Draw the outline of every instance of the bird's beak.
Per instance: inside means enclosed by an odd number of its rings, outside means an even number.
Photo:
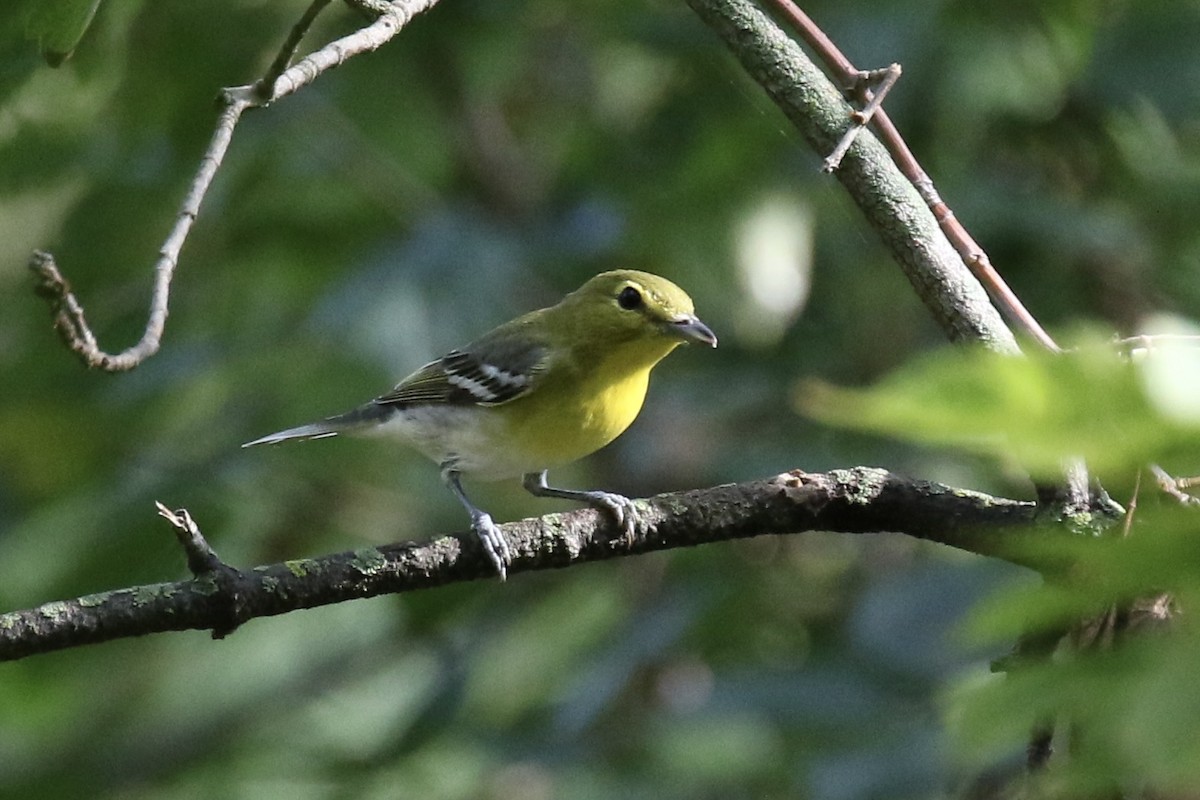
[[[693,315],[686,315],[671,321],[668,325],[669,330],[686,342],[695,342],[707,344],[715,348],[717,344],[717,337],[709,327]]]

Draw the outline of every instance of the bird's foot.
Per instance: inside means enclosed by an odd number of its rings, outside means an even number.
[[[480,512],[472,515],[472,529],[478,537],[486,554],[496,569],[501,581],[506,580],[507,566],[512,562],[512,555],[506,539],[499,527],[487,513]]]
[[[623,534],[623,540],[627,546],[632,546],[635,541],[638,531],[642,526],[642,521],[637,510],[635,502],[629,498],[619,494],[597,490],[580,492],[580,498],[595,508],[612,515]]]

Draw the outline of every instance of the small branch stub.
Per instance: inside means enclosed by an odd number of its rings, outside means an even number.
[[[211,581],[213,588],[210,596],[214,606],[213,639],[224,638],[252,616],[243,600],[252,582],[239,570],[224,563],[208,543],[190,513],[185,509],[172,510],[156,500],[155,505],[160,515],[171,523],[178,541],[186,553],[188,567],[197,581]]]
[[[219,558],[216,553],[203,536],[197,524],[186,509],[172,510],[156,500],[155,505],[160,515],[171,523],[175,531],[176,537],[186,554],[189,569],[195,577],[200,578],[226,566]]]

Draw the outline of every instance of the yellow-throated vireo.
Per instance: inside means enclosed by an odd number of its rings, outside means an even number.
[[[550,308],[533,311],[503,324],[469,344],[421,367],[385,394],[346,413],[259,438],[243,446],[353,434],[386,435],[403,439],[440,465],[443,480],[470,514],[472,527],[503,580],[512,553],[496,523],[468,499],[459,477],[464,474],[491,481],[523,475],[523,487],[534,495],[580,501],[611,513],[628,536],[633,536],[639,522],[633,502],[622,495],[601,491],[579,491],[550,487],[546,481],[546,469],[581,459],[612,441],[632,423],[644,402],[650,370],[679,344],[696,341],[716,347],[717,337],[695,314],[692,299],[671,281],[643,271],[619,270],[598,274]]]

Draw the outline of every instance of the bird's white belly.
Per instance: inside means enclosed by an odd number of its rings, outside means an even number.
[[[406,442],[440,465],[452,462],[458,471],[483,480],[500,480],[542,470],[555,465],[536,463],[530,456],[522,453],[506,435],[501,421],[477,408],[462,408],[450,406],[416,406],[399,410],[385,422],[362,431],[365,435],[395,438]]]

